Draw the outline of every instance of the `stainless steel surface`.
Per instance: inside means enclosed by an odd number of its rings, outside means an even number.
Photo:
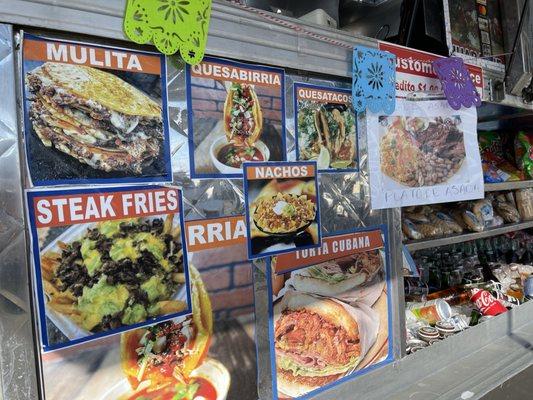
[[[432,239],[425,239],[417,241],[412,241],[406,242],[407,248],[412,251],[436,247],[473,240],[500,235],[506,233],[531,228],[533,227],[533,221],[524,222],[513,224],[508,224],[501,227],[489,229],[479,232],[469,233]]]
[[[307,31],[309,35],[274,23],[254,13],[242,9],[221,0],[214,0],[209,36],[206,50],[208,54],[286,67],[313,72],[345,77],[351,77],[352,46],[359,45],[378,47],[375,39],[348,32],[321,27],[281,16],[275,16],[287,22],[296,23]],[[0,22],[72,32],[122,40],[127,40],[122,29],[122,19],[125,0],[95,0],[88,2],[81,0],[0,0]],[[503,79],[503,69],[494,63],[469,58],[469,62],[483,67],[486,87],[484,100],[489,101],[488,79]],[[503,104],[524,108],[533,109],[533,105],[524,105],[520,97],[506,95]],[[344,46],[337,46],[316,38],[317,35],[338,41]],[[393,0],[376,8],[397,7],[398,0]],[[374,33],[364,31],[367,36]]]
[[[485,192],[495,191],[508,190],[520,189],[533,187],[533,180],[528,180],[526,181],[522,181],[506,182],[490,184],[485,184]]]
[[[533,353],[531,349],[533,342],[533,323],[530,316],[533,311],[533,302],[528,302],[508,312],[496,317],[406,357],[401,360],[358,378],[356,383],[341,385],[313,398],[323,400],[357,399],[374,400],[440,400],[477,399],[529,366],[533,364]]]
[[[315,72],[347,77],[351,76],[352,46],[359,44],[377,48],[377,42],[369,38],[354,36],[338,30],[324,28],[281,16],[277,17],[300,25],[312,35],[318,35],[341,42],[346,47],[336,46],[313,37],[273,23],[256,14],[234,6],[225,1],[215,0],[213,4],[207,49],[208,54],[299,69]],[[0,0],[0,21],[16,24],[92,35],[123,40],[127,40],[122,29],[122,22],[125,0],[96,0],[89,2],[82,0]]]
[[[1,73],[3,100],[0,104],[0,175],[2,179],[0,239],[4,249],[0,261],[0,286],[2,290],[0,317],[2,386],[5,399],[33,399],[37,398],[28,288],[26,256],[28,247],[24,240],[20,169],[17,141],[12,50],[0,53],[3,57],[0,69],[7,68],[8,74]],[[341,42],[346,46],[335,46],[315,38],[272,23],[257,15],[215,0],[207,50],[209,54],[344,77],[351,76],[351,46],[359,44],[376,47],[376,42],[371,39],[300,23],[311,34],[324,36]],[[511,320],[499,317],[426,351],[400,360],[332,389],[317,398],[336,399],[359,397],[370,399],[392,398],[400,390],[408,391],[416,397],[417,385],[428,373],[428,365],[435,371],[442,367],[457,368],[456,361],[462,357],[475,355],[483,347],[487,352],[483,359],[490,365],[497,365],[503,359],[501,353],[488,351],[487,346],[506,346],[515,328],[521,327],[531,334],[530,314],[533,309],[530,303],[508,314]],[[0,0],[0,21],[23,25],[123,40],[122,18],[125,1],[95,0],[91,2],[80,0]],[[359,177],[347,175],[337,180],[323,178],[325,210],[338,216],[331,224],[352,226],[362,224],[388,223],[390,244],[392,249],[394,341],[396,355],[402,354],[403,310],[403,283],[401,278],[400,235],[399,210],[376,213],[368,208],[367,171]],[[496,372],[490,384],[495,385],[522,367],[530,351],[511,348],[513,358],[508,366]],[[206,193],[204,189],[209,183],[187,181],[187,190],[198,190],[198,199],[191,200],[191,209],[201,215]],[[232,199],[242,200],[241,186],[234,181],[222,180],[214,185],[214,192],[231,187],[235,194]],[[0,50],[11,46],[11,29],[2,25]],[[473,386],[477,385],[472,367],[462,375]],[[261,370],[259,380],[263,384],[271,380],[269,368]],[[260,295],[265,296],[258,270],[256,276]],[[448,383],[448,394],[461,388]],[[522,107],[515,98],[508,98],[507,103]],[[259,330],[266,325],[264,318],[258,321]],[[258,341],[264,340],[265,331],[258,333]],[[270,399],[267,385],[262,397]],[[439,365],[435,368],[436,350],[439,357]],[[339,194],[344,194],[347,200],[338,201]],[[404,388],[399,390],[399,381]]]
[[[13,47],[13,31],[10,25],[0,24],[0,99],[0,172],[0,373],[1,392],[5,400],[37,398],[36,366],[31,315],[27,258],[29,250],[25,238],[23,197],[20,171],[19,144],[15,76],[15,53]]]

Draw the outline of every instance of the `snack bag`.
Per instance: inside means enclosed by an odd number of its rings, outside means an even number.
[[[480,153],[482,160],[482,164],[484,179],[485,183],[496,183],[508,181],[514,181],[523,180],[523,174],[514,166],[504,158],[504,153],[502,141],[500,135],[495,132],[479,132],[478,135]]]
[[[516,162],[520,170],[524,171],[527,179],[533,179],[533,133],[519,132],[515,139],[515,156]]]
[[[533,188],[528,188],[526,189],[521,189],[516,191],[516,201],[518,210],[522,218],[526,221],[533,220]]]

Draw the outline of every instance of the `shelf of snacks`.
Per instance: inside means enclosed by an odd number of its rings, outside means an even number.
[[[533,227],[533,187],[511,191],[505,191],[494,193],[487,193],[485,198],[473,201],[416,207],[407,207],[402,210],[402,229],[407,247],[411,251],[457,243],[484,238]]]
[[[480,232],[475,232],[457,235],[453,235],[431,239],[410,241],[406,242],[407,248],[411,251],[415,251],[424,249],[465,242],[473,240],[495,236],[524,229],[533,228],[533,221],[527,221],[525,222],[510,224],[495,228],[490,228]]]
[[[531,132],[504,129],[496,131],[478,131],[478,140],[485,184],[485,192],[491,191],[508,190],[529,188],[533,187],[533,159],[531,156],[531,149],[533,149],[533,133]]]

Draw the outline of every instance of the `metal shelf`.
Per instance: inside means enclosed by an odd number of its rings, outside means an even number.
[[[450,236],[414,241],[410,241],[406,243],[408,250],[413,251],[453,244],[499,235],[519,230],[522,230],[533,227],[533,221],[529,221],[518,223],[505,225],[500,227],[490,229],[480,232],[476,232]]]
[[[518,189],[529,188],[533,187],[533,180],[529,180],[525,181],[515,181],[496,183],[489,184],[485,183],[484,188],[485,192],[497,191]]]

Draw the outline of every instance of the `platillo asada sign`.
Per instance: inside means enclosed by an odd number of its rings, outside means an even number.
[[[143,326],[176,316],[188,314],[191,308],[187,254],[184,237],[181,190],[173,187],[149,186],[89,189],[69,189],[27,192],[27,204],[32,236],[35,285],[38,302],[42,344],[45,351],[56,349]]]

